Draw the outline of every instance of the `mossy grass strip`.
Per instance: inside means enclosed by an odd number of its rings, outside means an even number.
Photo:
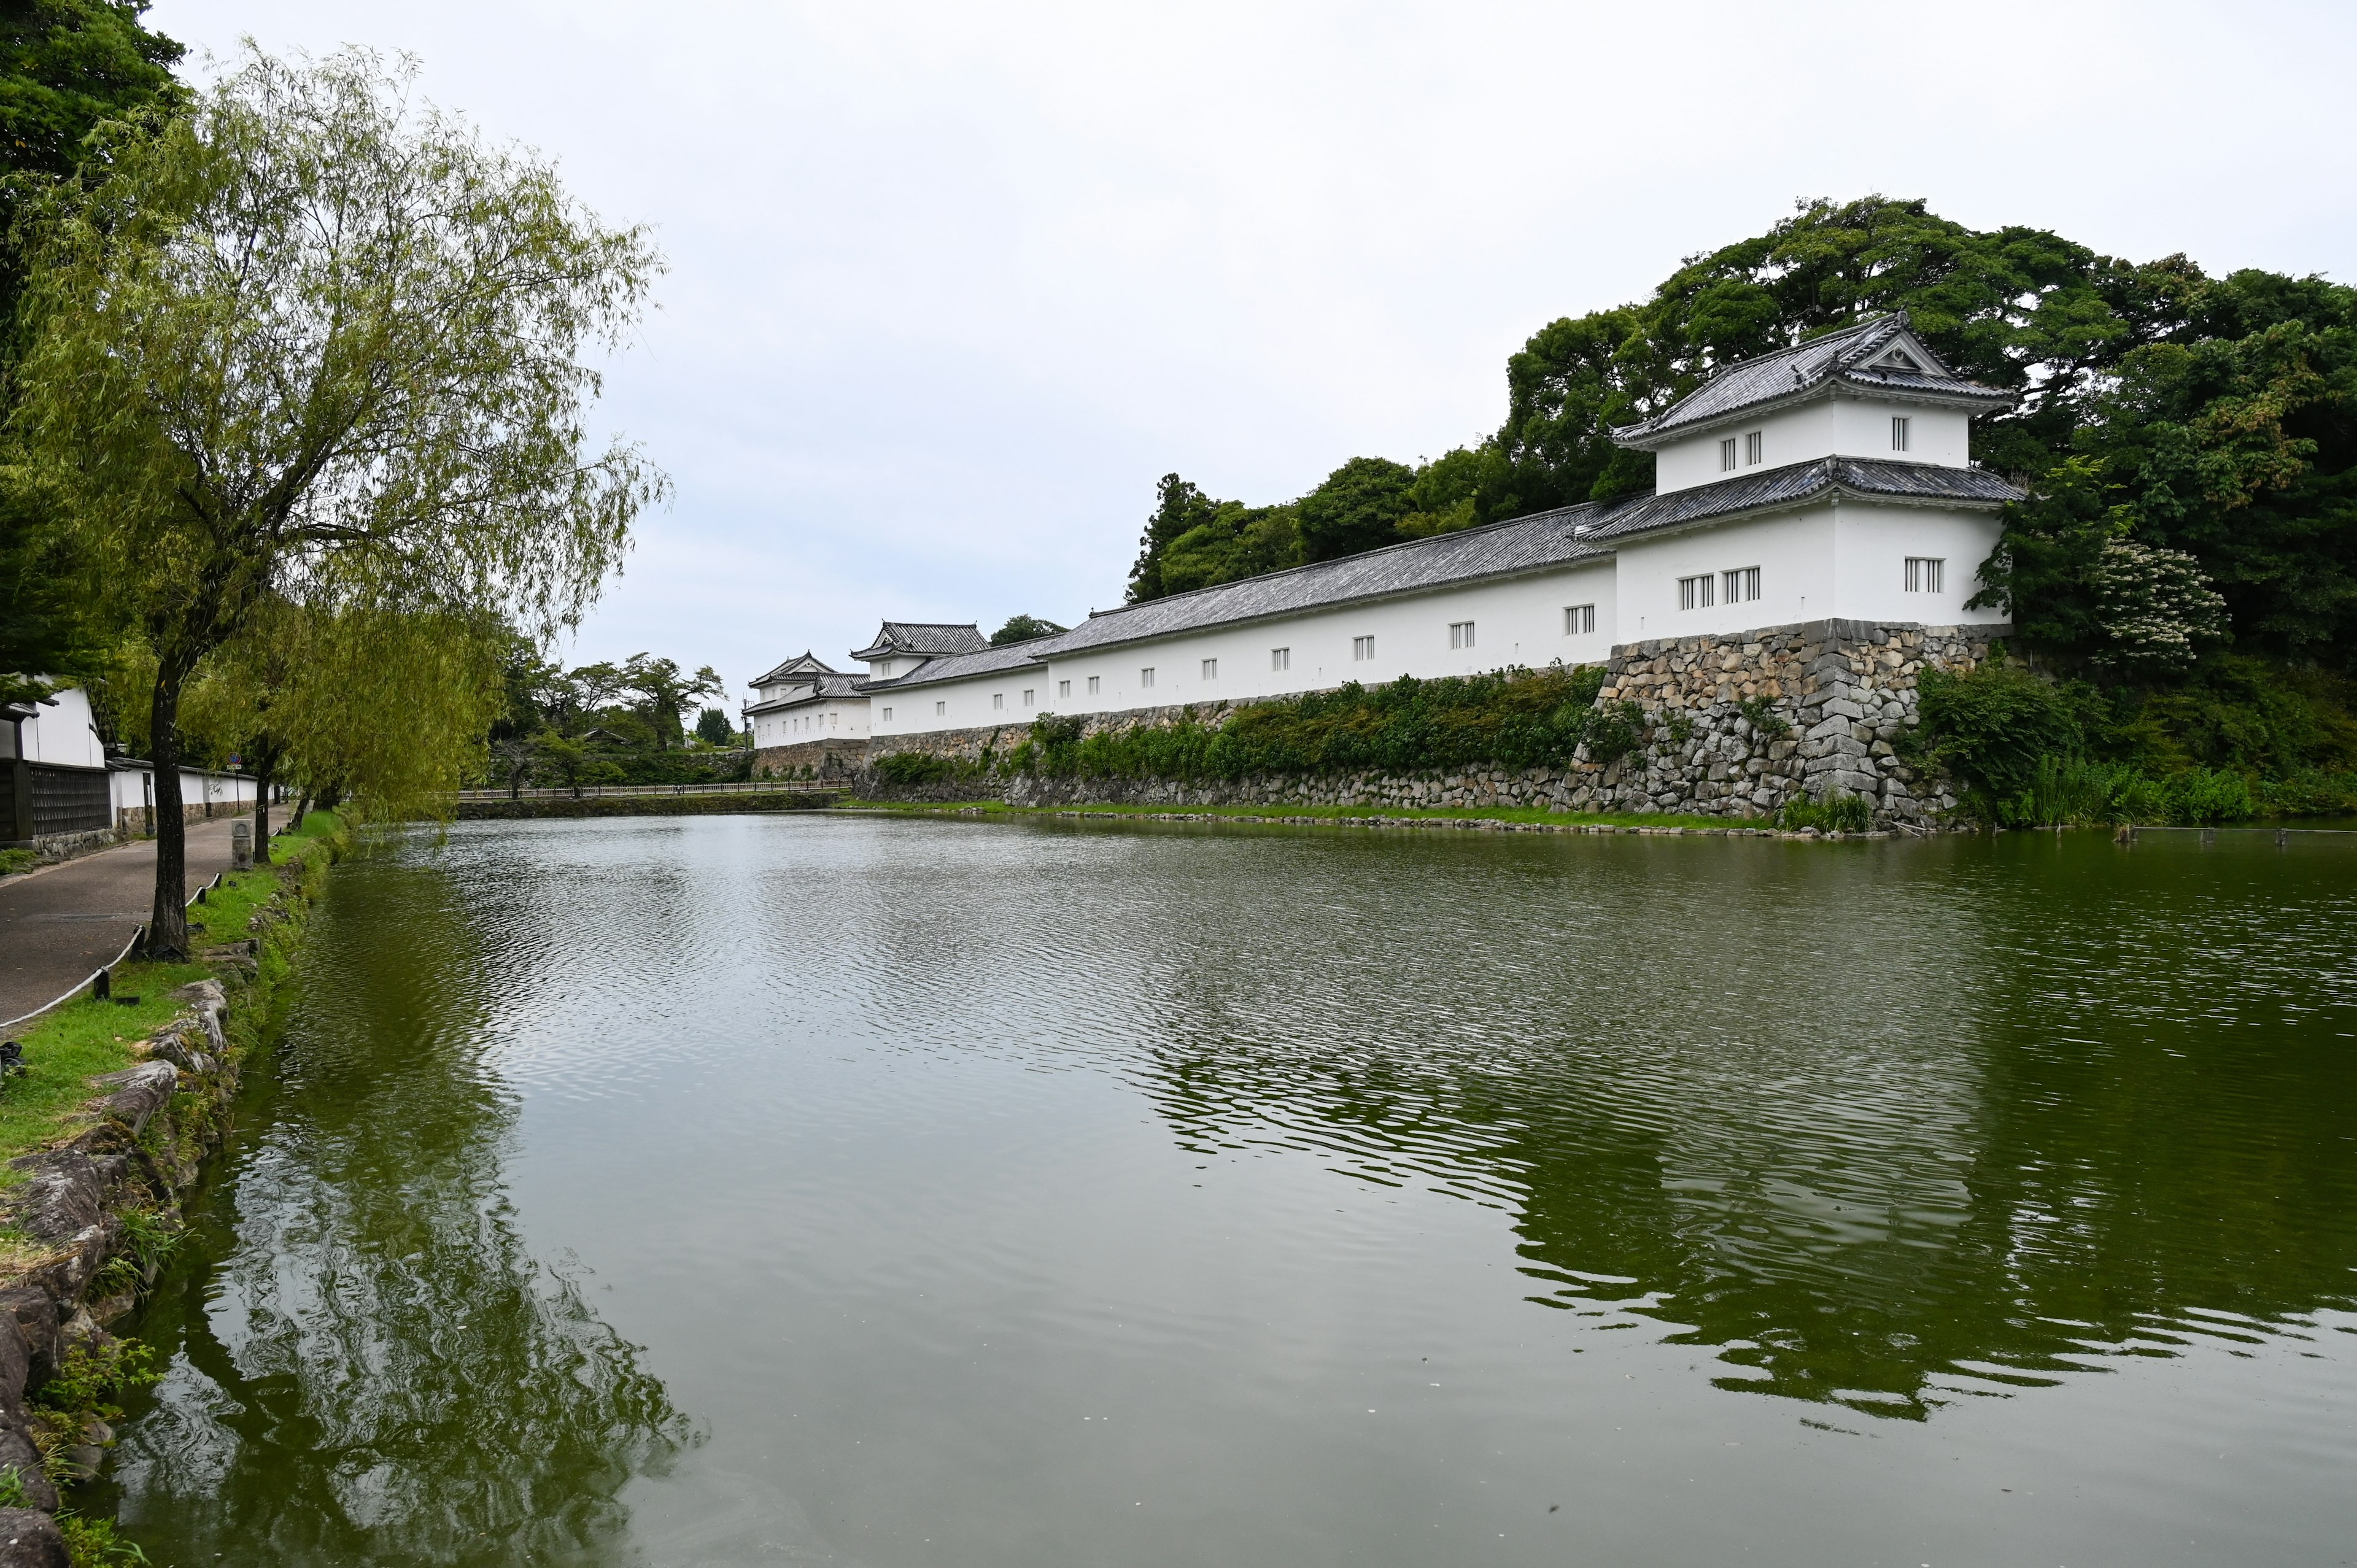
[[[1202,806],[1169,804],[1114,804],[1079,803],[1059,806],[1015,806],[990,800],[972,802],[904,802],[846,799],[838,809],[893,813],[1056,817],[1076,814],[1150,817],[1178,814],[1267,821],[1308,818],[1343,822],[1378,819],[1492,821],[1566,826],[1678,827],[1692,831],[1766,830],[1774,826],[1770,818],[1742,819],[1673,813],[1570,813],[1524,807],[1414,808],[1400,806],[1355,806],[1279,803]]]
[[[22,1179],[5,1162],[60,1141],[91,1118],[90,1105],[101,1093],[89,1079],[135,1065],[134,1047],[182,1011],[185,1004],[169,997],[173,990],[212,974],[203,963],[160,964],[134,960],[115,966],[112,972],[113,1001],[92,1001],[86,995],[47,1013],[15,1034],[24,1047],[25,1070],[0,1084],[0,1188]],[[231,875],[191,911],[192,925],[201,920],[207,945],[241,940],[249,933],[253,915],[280,886],[274,868]],[[273,835],[273,850],[284,865],[299,864],[317,844],[340,832],[342,826],[331,813],[314,811],[296,832]],[[0,1252],[5,1252],[7,1235],[0,1230]]]

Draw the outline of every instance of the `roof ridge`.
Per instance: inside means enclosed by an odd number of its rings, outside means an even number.
[[[1229,589],[1244,583],[1262,583],[1415,548],[1466,538],[1538,520],[1610,504],[1589,499],[1440,533],[1408,539],[1351,554],[1296,565],[1162,596],[1156,598],[1090,612],[1089,621]],[[1071,636],[1072,628],[1056,636]]]

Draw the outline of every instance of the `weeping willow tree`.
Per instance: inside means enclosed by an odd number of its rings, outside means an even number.
[[[643,230],[608,228],[568,197],[551,167],[530,154],[490,146],[459,119],[411,102],[415,67],[358,50],[287,64],[252,50],[181,115],[114,130],[81,174],[44,195],[29,223],[28,331],[13,433],[25,456],[55,478],[62,523],[155,658],[148,737],[156,770],[158,834],[150,955],[185,953],[185,851],[178,788],[181,698],[208,659],[253,628],[274,598],[307,607],[338,636],[393,638],[374,655],[387,664],[451,656],[417,628],[506,618],[544,638],[577,619],[625,552],[630,522],[667,483],[630,444],[595,445],[584,422],[601,383],[587,357],[618,348],[637,321],[660,261]],[[339,742],[396,794],[447,761],[386,757],[415,705],[362,709],[355,697]],[[411,700],[434,677],[402,682]]]
[[[270,794],[278,781],[350,800],[365,819],[399,821],[447,813],[455,789],[485,764],[488,730],[505,706],[502,658],[512,638],[496,618],[361,607],[328,613],[275,597],[264,604],[240,635],[216,650],[184,694],[183,735],[202,737],[215,752],[236,751],[257,778],[256,860],[269,859]]]

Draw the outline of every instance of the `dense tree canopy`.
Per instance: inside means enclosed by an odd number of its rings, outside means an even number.
[[[126,0],[18,0],[0,10],[0,399],[13,399],[7,372],[19,345],[15,328],[25,265],[15,235],[25,201],[80,166],[96,126],[171,106],[180,96],[169,69],[182,47],[140,25],[145,5]],[[54,682],[42,677],[89,677],[104,665],[111,642],[108,607],[88,592],[69,541],[48,527],[55,495],[35,468],[0,461],[0,700],[43,693]]]

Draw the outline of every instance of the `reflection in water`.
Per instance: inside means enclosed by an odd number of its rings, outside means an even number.
[[[662,1389],[584,1300],[596,1281],[578,1266],[542,1267],[524,1247],[501,1187],[501,1158],[514,1104],[479,1059],[481,938],[431,868],[364,862],[343,868],[307,957],[304,988],[268,1081],[242,1109],[253,1141],[239,1151],[232,1184],[212,1199],[207,1244],[223,1261],[151,1308],[141,1331],[172,1355],[170,1372],[119,1450],[116,1473],[130,1533],[158,1561],[469,1563],[601,1560],[627,1520],[616,1493],[633,1474],[662,1466],[688,1434]]]
[[[1580,897],[1562,904],[1518,888],[1522,919],[1482,921],[1480,940],[1331,941],[1300,929],[1282,972],[1249,961],[1265,910],[1188,908],[1183,929],[1196,960],[1165,999],[1152,1091],[1189,1150],[1315,1149],[1370,1183],[1424,1185],[1512,1209],[1534,1301],[1612,1325],[1638,1316],[1677,1326],[1670,1342],[1715,1348],[1720,1385],[1919,1419],[1952,1398],[2039,1384],[2105,1356],[2166,1354],[2195,1335],[2245,1339],[2357,1302],[2357,1162],[2346,1157],[2357,1101],[2347,1034],[2319,1026],[2357,1001],[2357,919],[2337,862],[2268,869],[2263,886],[2218,889],[2213,864],[2165,853],[2133,861],[2083,837],[2063,848],[2019,840],[2001,871],[1941,889],[1856,857],[1796,866],[1781,845],[1703,882],[1660,865],[1670,846],[1638,846],[1652,865],[1589,853]]]
[[[174,1374],[124,1438],[124,1517],[157,1562],[971,1565],[1648,1562],[2315,1562],[2351,1540],[2357,1322],[2357,854],[2327,844],[2115,847],[2098,834],[1848,845],[823,818],[803,815],[473,825],[340,872],[310,948],[308,986],[214,1208],[213,1269],[149,1315]]]

